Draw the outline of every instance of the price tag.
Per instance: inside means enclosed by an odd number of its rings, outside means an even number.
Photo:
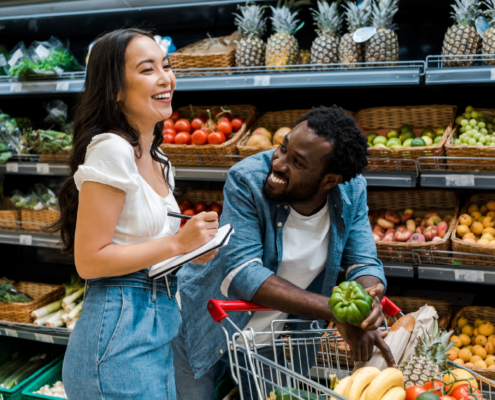
[[[69,87],[69,82],[67,81],[63,82],[57,82],[56,87],[56,91],[68,91]]]
[[[270,76],[255,76],[254,79],[254,86],[269,86],[270,84]]]
[[[6,171],[8,172],[17,173],[18,171],[18,167],[19,167],[18,163],[6,163]]]
[[[54,343],[54,341],[53,337],[49,335],[39,334],[35,334],[35,339],[38,341],[49,343]]]
[[[456,282],[457,281],[478,282],[484,282],[484,272],[482,271],[470,270],[466,270],[456,269],[455,271],[454,269],[455,275]]]
[[[4,329],[5,333],[5,336],[16,337],[18,337],[18,332],[16,330],[8,329]]]
[[[48,174],[50,171],[50,165],[47,163],[37,163],[36,166],[37,173],[42,174]]]
[[[22,92],[22,83],[12,83],[10,88],[10,92],[13,93],[17,93]]]
[[[446,178],[446,186],[451,187],[474,187],[475,185],[475,176],[473,175],[447,175]]]
[[[23,245],[32,245],[32,236],[30,235],[21,235],[19,236],[20,240],[20,244]]]

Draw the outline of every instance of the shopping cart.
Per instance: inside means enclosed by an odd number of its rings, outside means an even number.
[[[329,388],[334,378],[342,379],[352,373],[355,363],[350,359],[349,349],[336,329],[320,328],[317,321],[299,320],[273,320],[270,332],[255,332],[251,329],[243,331],[229,318],[227,312],[254,311],[273,311],[268,308],[250,302],[209,300],[208,310],[214,321],[219,323],[226,337],[232,377],[239,389],[241,400],[326,400],[330,399],[349,400],[344,396],[337,394]],[[476,379],[485,399],[495,400],[495,382],[473,372],[469,371]],[[385,313],[392,316],[402,314],[400,309],[384,297],[382,303]],[[283,330],[284,323],[296,323],[304,325],[302,330]],[[222,323],[226,319],[236,331],[231,337]]]

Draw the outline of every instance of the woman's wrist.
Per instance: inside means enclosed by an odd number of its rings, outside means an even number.
[[[180,234],[177,234],[173,236],[166,236],[161,239],[164,243],[167,248],[168,246],[168,250],[167,252],[172,254],[169,258],[180,255],[186,253],[184,246],[180,237]]]

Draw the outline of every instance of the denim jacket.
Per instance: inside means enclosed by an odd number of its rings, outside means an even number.
[[[236,229],[227,247],[222,248],[213,260],[203,265],[189,263],[178,272],[184,331],[187,352],[196,380],[209,370],[227,350],[226,338],[220,327],[213,322],[207,310],[207,303],[209,299],[250,301],[261,285],[271,275],[276,274],[283,256],[283,228],[290,212],[289,204],[271,201],[264,196],[262,189],[270,168],[272,151],[267,151],[250,157],[240,162],[230,169],[224,189],[224,205],[220,225],[230,224]],[[377,277],[386,285],[382,263],[378,259],[372,232],[368,220],[366,181],[361,175],[349,182],[333,188],[328,198],[331,232],[329,238],[326,268],[310,285],[306,290],[329,297],[336,282],[340,267],[346,272],[346,280],[352,280],[365,275]],[[240,329],[244,329],[252,316],[245,312],[230,313],[229,317]],[[224,320],[223,324],[232,336],[234,329]],[[228,286],[227,298],[222,293],[222,285],[225,293]],[[238,273],[232,278],[232,271],[237,269]],[[300,318],[295,315],[288,318]]]

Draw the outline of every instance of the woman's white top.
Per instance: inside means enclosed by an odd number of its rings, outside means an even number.
[[[134,150],[130,143],[116,134],[104,133],[94,137],[87,148],[84,164],[80,165],[74,176],[76,187],[80,191],[83,183],[87,181],[96,182],[114,187],[125,192],[125,202],[117,222],[112,242],[121,245],[142,243],[162,237],[176,234],[180,226],[180,219],[166,216],[169,211],[180,212],[179,208],[172,192],[175,184],[170,165],[168,179],[172,188],[166,198],[160,197],[140,175],[135,161]]]

